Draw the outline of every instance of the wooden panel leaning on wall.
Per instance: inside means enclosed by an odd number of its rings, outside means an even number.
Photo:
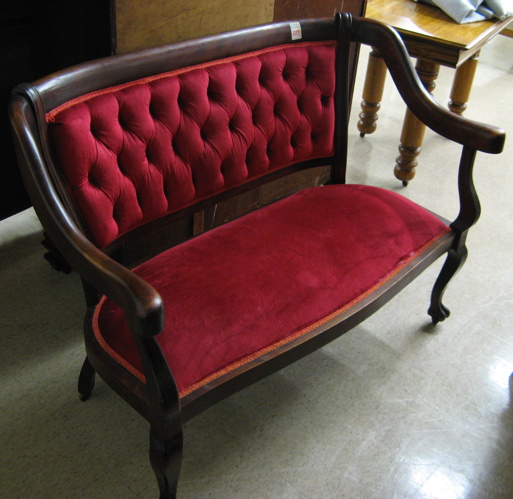
[[[130,0],[113,0],[113,10],[115,37],[117,41],[117,53],[122,53],[217,33],[248,26],[273,21],[274,0],[246,0],[242,2],[234,2],[230,0],[198,0],[194,2],[187,0],[154,0],[148,3],[144,2],[134,2]]]
[[[186,0],[154,0],[149,3],[140,3],[127,0],[112,0],[112,27],[116,53],[123,53],[226,31],[273,21],[282,21],[294,19],[320,17],[331,17],[338,12],[347,12],[355,16],[364,16],[366,0],[247,0],[243,2],[234,2],[230,0],[201,0],[194,2]]]
[[[297,18],[326,17],[332,16],[339,12],[347,12],[355,16],[364,16],[367,0],[275,0],[274,5],[274,21],[284,21]]]

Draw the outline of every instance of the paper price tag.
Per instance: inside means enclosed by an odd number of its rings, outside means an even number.
[[[299,22],[292,22],[294,23],[290,23],[291,34],[292,40],[297,40],[302,38],[302,35],[301,26]]]

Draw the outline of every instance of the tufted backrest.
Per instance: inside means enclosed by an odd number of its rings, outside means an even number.
[[[70,193],[96,244],[102,248],[132,229],[201,200],[280,168],[296,163],[331,156],[334,148],[335,41],[314,41],[278,46],[149,77],[87,94],[64,103],[46,114],[52,152]]]

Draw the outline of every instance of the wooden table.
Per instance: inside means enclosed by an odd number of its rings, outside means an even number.
[[[456,68],[448,109],[458,114],[463,114],[469,98],[480,50],[486,43],[505,28],[513,19],[509,18],[504,21],[486,21],[461,25],[456,23],[440,9],[408,0],[368,0],[366,16],[386,23],[397,29],[404,41],[410,55],[417,59],[416,70],[425,86],[431,93],[434,89],[440,65]],[[361,137],[376,130],[377,113],[380,108],[386,74],[386,67],[378,52],[374,49],[370,54],[363,93],[362,110],[358,124]],[[426,127],[407,109],[400,140],[399,153],[394,171],[395,176],[406,185],[414,176]]]

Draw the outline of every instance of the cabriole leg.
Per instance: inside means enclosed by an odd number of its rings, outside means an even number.
[[[163,437],[152,427],[150,430],[150,459],[152,467],[157,479],[160,492],[160,499],[175,499],[181,466],[183,443],[183,435],[181,431],[172,438],[167,438]]]
[[[88,358],[86,357],[79,376],[78,387],[79,394],[82,401],[86,401],[90,396],[94,387],[95,381],[95,371],[90,362]]]
[[[457,273],[464,263],[467,257],[467,250],[465,245],[458,250],[451,249],[448,253],[447,258],[434,285],[431,297],[431,303],[428,312],[432,319],[433,324],[435,324],[446,319],[451,314],[448,308],[444,306],[442,302],[443,296],[448,284],[454,275]]]

